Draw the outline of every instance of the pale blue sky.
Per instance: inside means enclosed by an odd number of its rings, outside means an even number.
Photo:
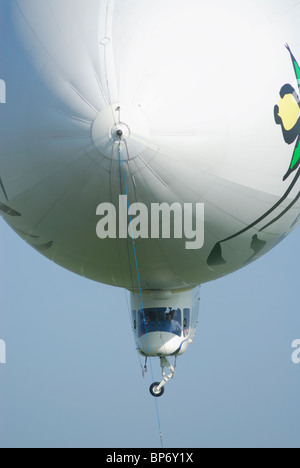
[[[45,259],[26,244],[1,221],[0,225],[1,243],[1,296],[0,337],[7,343],[7,365],[0,365],[0,447],[160,447],[154,400],[149,394],[150,372],[143,381],[132,335],[124,291],[91,282],[66,271]],[[293,339],[300,338],[300,317],[298,293],[299,234],[298,230],[265,257],[234,275],[203,286],[200,317],[196,341],[178,361],[177,376],[167,387],[164,397],[159,400],[159,411],[165,447],[300,447],[300,407],[299,403],[300,365],[294,365],[291,360]],[[155,379],[160,377],[159,364],[153,359]]]

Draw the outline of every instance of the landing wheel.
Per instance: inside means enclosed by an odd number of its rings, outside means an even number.
[[[157,388],[160,384],[160,382],[154,382],[150,387],[150,389],[149,389],[152,396],[157,397],[161,397],[164,393],[164,387],[163,387],[159,390],[157,390]]]

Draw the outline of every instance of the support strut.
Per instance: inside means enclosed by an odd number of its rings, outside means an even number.
[[[166,357],[160,357],[160,362],[162,370],[162,380],[160,383],[158,382],[153,383],[150,387],[150,393],[154,396],[158,397],[163,395],[164,391],[165,384],[175,377],[177,357],[175,357],[175,361],[174,366],[172,366]],[[166,370],[167,368],[170,372],[166,375]]]

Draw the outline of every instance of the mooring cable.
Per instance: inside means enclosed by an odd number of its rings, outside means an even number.
[[[125,189],[127,197],[130,225],[132,233],[131,238],[132,236],[132,240],[134,255],[137,277],[140,297],[143,314],[144,323],[146,323],[145,316],[145,312],[143,300],[142,290],[138,263],[137,256],[137,252],[135,240],[133,234],[132,223],[132,219],[129,208],[130,208],[129,199],[129,195],[127,183],[126,174],[123,157],[121,149],[121,143],[119,146],[119,157],[122,164],[123,173],[124,179]],[[161,424],[158,405],[157,397],[155,394],[155,404],[159,433],[162,449],[163,447],[163,437],[161,428]],[[149,342],[147,330],[146,326],[145,326],[147,345],[149,357],[150,366],[152,382],[154,385],[154,376],[151,357]]]

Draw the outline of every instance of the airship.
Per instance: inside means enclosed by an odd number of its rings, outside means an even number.
[[[299,32],[300,4],[291,0],[211,1],[203,0],[10,0],[0,0],[2,35],[0,59],[1,96],[0,119],[0,214],[12,229],[37,251],[62,267],[91,280],[130,291],[132,327],[138,351],[145,358],[159,358],[162,369],[162,381],[152,383],[150,390],[155,397],[162,395],[167,382],[174,377],[177,357],[183,354],[194,340],[199,315],[200,285],[219,279],[248,265],[268,252],[300,224],[300,36]]]

